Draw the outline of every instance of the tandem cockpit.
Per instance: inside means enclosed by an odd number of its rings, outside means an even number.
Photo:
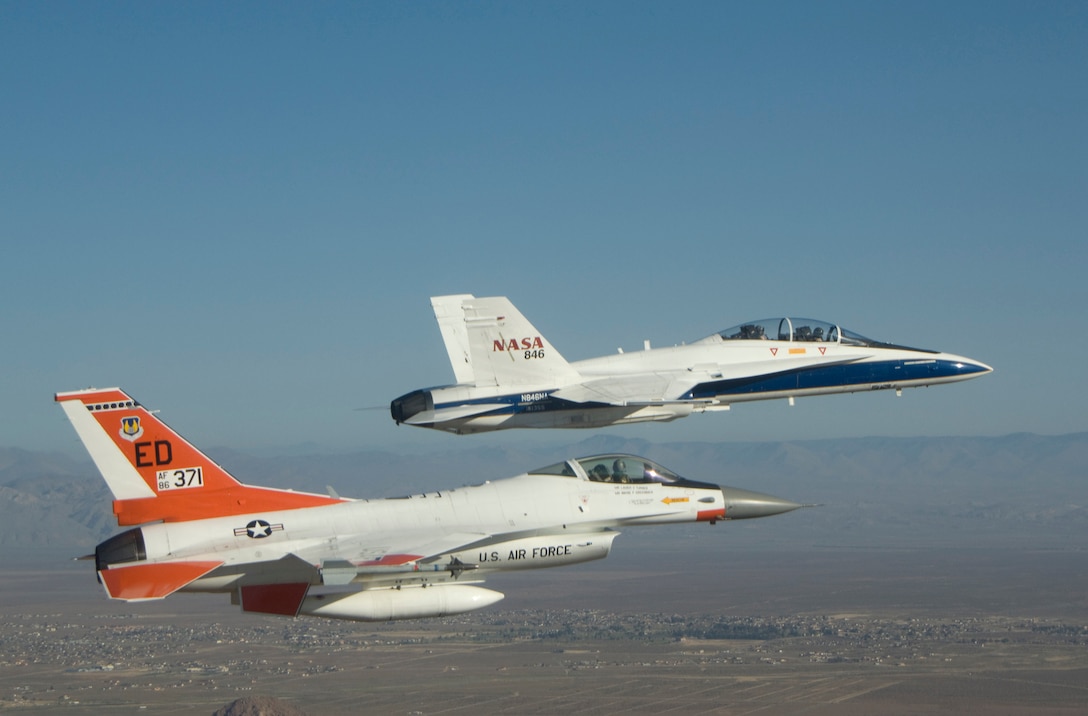
[[[882,348],[905,348],[907,347],[871,339],[849,330],[843,329],[836,324],[816,319],[783,317],[749,321],[721,331],[709,337],[708,340],[736,341],[745,340],[837,343],[846,346]],[[909,350],[921,350],[925,352],[935,352],[923,349],[909,348]]]
[[[660,465],[645,458],[627,454],[607,454],[568,460],[530,471],[529,474],[544,475],[555,475],[603,483],[654,483],[669,486],[706,488],[716,488],[717,486],[687,479]]]

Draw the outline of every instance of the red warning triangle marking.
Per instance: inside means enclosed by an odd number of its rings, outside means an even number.
[[[776,348],[770,348],[770,350],[773,356],[776,356],[777,354],[778,349]]]
[[[819,350],[822,356],[823,355],[826,353],[826,347],[819,347]]]

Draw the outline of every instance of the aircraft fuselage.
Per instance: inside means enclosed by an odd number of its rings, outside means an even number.
[[[791,332],[785,340],[724,338],[720,333],[691,344],[623,353],[568,363],[573,372],[560,382],[519,385],[454,385],[431,388],[403,395],[390,405],[394,420],[462,434],[509,428],[588,428],[647,421],[669,421],[698,412],[728,409],[731,403],[928,386],[967,380],[989,372],[991,367],[957,355],[842,337],[836,327],[824,340],[795,340]]]
[[[387,499],[350,501],[326,506],[144,525],[102,543],[97,553],[99,571],[123,569],[130,564],[181,561],[188,563],[221,561],[222,565],[185,586],[182,591],[233,592],[249,584],[266,584],[273,564],[279,579],[325,585],[363,584],[366,588],[434,585],[457,581],[471,583],[470,575],[566,565],[607,557],[617,529],[630,526],[739,519],[767,516],[798,508],[796,503],[749,491],[686,480],[664,484],[634,477],[628,482],[594,482],[581,469],[578,475],[531,474],[455,489]],[[412,534],[420,547],[415,554],[397,551],[390,536]],[[284,560],[298,560],[297,575],[289,575]],[[435,553],[434,546],[446,542],[457,547]],[[122,546],[139,544],[126,557]],[[617,456],[609,456],[600,462],[611,464]],[[632,464],[641,459],[624,455]]]
[[[540,530],[562,529],[560,535],[548,534],[534,550],[519,545],[513,558],[487,557],[500,549],[493,543],[480,547],[478,564],[485,569],[532,568],[555,556],[574,556],[570,542],[562,537],[638,523],[695,522],[701,506],[709,512],[724,510],[724,496],[718,487],[682,488],[658,485],[610,485],[553,476],[525,475],[515,478],[453,489],[394,498],[355,501],[321,507],[141,526],[148,556],[193,560],[224,554],[227,565],[257,563],[289,554],[314,562],[342,559],[359,563],[360,569],[354,581],[381,581],[382,570],[410,563],[407,578],[427,582],[426,572],[442,571],[447,560],[437,561],[418,577],[419,564],[410,564],[426,555],[392,554],[377,534],[399,535],[411,531],[438,540],[448,533],[514,535],[501,543],[530,539]],[[212,574],[186,587],[191,591],[226,591],[238,586]],[[660,502],[674,493],[688,497],[684,502]],[[698,503],[698,496],[711,500],[707,503]]]

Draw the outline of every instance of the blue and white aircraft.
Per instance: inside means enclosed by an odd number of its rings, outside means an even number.
[[[395,422],[463,434],[513,428],[589,428],[648,421],[670,421],[697,412],[728,410],[733,402],[781,399],[827,394],[920,387],[960,381],[990,373],[991,366],[957,355],[875,341],[826,321],[786,317],[749,321],[685,345],[616,354],[569,363],[505,297],[478,297],[465,294],[431,298],[457,384],[412,391],[391,401],[391,416]]]

